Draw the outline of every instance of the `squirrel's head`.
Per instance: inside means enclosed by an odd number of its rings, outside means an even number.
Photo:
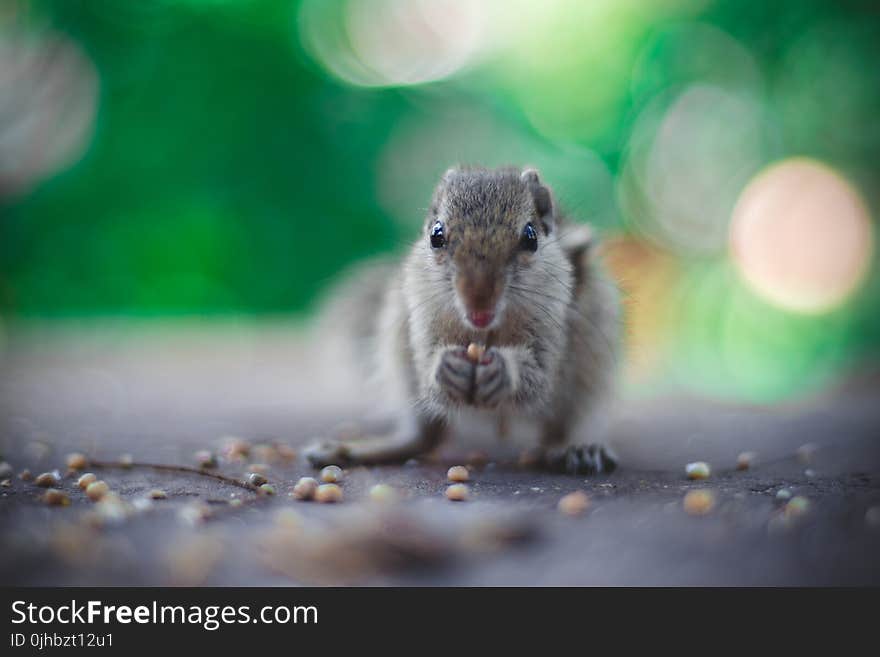
[[[534,169],[504,168],[500,169],[452,168],[446,172],[437,187],[424,225],[424,245],[431,271],[452,285],[456,305],[464,322],[474,329],[489,330],[498,325],[508,304],[540,304],[545,287],[555,289],[560,285],[566,290],[553,292],[554,297],[570,296],[571,270],[559,244],[556,214],[551,193]]]

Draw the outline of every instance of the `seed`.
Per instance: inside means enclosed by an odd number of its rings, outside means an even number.
[[[685,469],[688,479],[697,480],[707,479],[710,475],[711,470],[709,464],[702,462],[694,462],[686,465]]]
[[[225,459],[229,461],[237,461],[242,460],[250,454],[251,448],[251,444],[243,439],[233,437],[229,437],[223,440],[222,454]]]
[[[244,501],[240,498],[234,498],[229,501],[229,505],[234,508],[237,508],[242,506]]]
[[[274,445],[268,444],[256,444],[251,451],[251,455],[254,460],[261,463],[276,463],[279,459],[277,451]]]
[[[785,516],[791,519],[799,518],[805,515],[809,508],[809,501],[806,497],[800,496],[796,496],[790,499],[785,507],[784,512]]]
[[[738,470],[746,470],[750,468],[754,463],[757,457],[756,452],[750,451],[740,453],[737,457],[737,461],[736,466]]]
[[[793,527],[794,523],[793,519],[787,516],[783,513],[775,513],[769,520],[767,524],[767,530],[770,535],[779,535],[788,531]]]
[[[585,493],[581,491],[576,491],[563,496],[558,503],[558,510],[566,515],[573,516],[579,515],[585,512],[589,507],[591,503],[589,496]]]
[[[397,498],[397,492],[395,488],[387,484],[376,484],[369,489],[369,496],[372,501],[380,503],[387,503],[394,502]]]
[[[128,469],[133,466],[133,458],[131,454],[123,454],[119,460],[119,465],[123,468]]]
[[[149,498],[139,498],[131,501],[131,506],[134,511],[140,513],[148,511],[153,508],[153,501]]]
[[[320,476],[321,480],[326,483],[337,483],[343,480],[343,473],[342,469],[335,465],[329,465],[322,469]]]
[[[485,451],[479,450],[469,452],[466,458],[466,464],[478,468],[483,468],[489,461],[489,456]]]
[[[806,464],[812,461],[818,449],[817,445],[813,443],[806,443],[798,448],[795,452],[796,457],[801,463]]]
[[[296,460],[297,454],[296,450],[287,445],[279,442],[276,446],[276,450],[279,457],[282,461],[288,463],[292,462]]]
[[[468,481],[469,479],[469,472],[466,467],[459,465],[450,467],[447,473],[447,478],[450,482],[454,482],[458,483]]]
[[[259,488],[259,492],[264,495],[275,495],[276,491],[275,487],[267,483],[263,483]]]
[[[86,456],[80,453],[72,453],[67,456],[66,463],[68,468],[72,470],[82,470],[88,466],[88,460]]]
[[[91,473],[85,473],[79,477],[77,481],[77,484],[80,489],[85,490],[89,485],[97,480],[96,474]]]
[[[46,488],[59,486],[60,482],[60,477],[57,472],[45,472],[36,477],[34,483],[38,486]]]
[[[327,483],[319,486],[318,487],[315,492],[315,500],[321,503],[334,503],[341,502],[343,498],[343,491],[336,483]]]
[[[492,517],[484,517],[477,521],[468,522],[459,528],[458,532],[459,536],[458,541],[460,546],[469,552],[484,553],[496,553],[505,548],[528,545],[538,536],[537,525],[521,516],[506,514],[500,514]]]
[[[12,483],[10,479],[3,479],[0,483],[0,487],[8,488],[12,486]]]
[[[33,479],[33,475],[29,469],[25,469],[19,474],[19,478],[23,481],[29,481]]]
[[[211,469],[217,467],[217,460],[215,455],[209,450],[199,450],[194,455],[196,461],[201,469]]]
[[[299,529],[302,525],[302,517],[292,508],[287,507],[279,510],[275,515],[275,521],[276,525],[286,530],[294,530]]]
[[[253,486],[257,487],[267,483],[266,477],[259,473],[254,472],[248,474],[247,479],[248,483]]]
[[[14,471],[13,467],[7,462],[3,461],[4,462],[0,462],[0,478],[5,479],[11,477]]]
[[[92,511],[86,514],[86,519],[89,524],[99,528],[109,524],[113,524],[117,525],[123,523],[131,514],[134,509],[131,505],[127,505],[119,497],[112,493],[108,493],[103,497],[96,501]]]
[[[160,489],[153,489],[148,493],[148,497],[155,500],[166,499],[167,495],[165,491]]]
[[[469,495],[469,489],[467,485],[462,483],[456,483],[447,487],[446,494],[447,499],[451,501],[466,501]]]
[[[299,500],[310,500],[314,498],[319,483],[314,478],[308,477],[302,477],[293,488],[291,492],[291,496]]]
[[[102,480],[91,482],[86,488],[86,494],[92,501],[98,501],[107,495],[110,491],[109,485]]]
[[[474,343],[470,343],[467,348],[467,355],[468,359],[475,363],[479,362],[483,356],[485,352],[485,347],[481,345]]]
[[[179,510],[178,515],[179,519],[186,524],[193,526],[199,525],[207,520],[213,515],[213,511],[207,504],[200,502],[195,502],[184,506]]]
[[[792,492],[785,488],[782,488],[777,492],[775,497],[777,501],[786,501],[792,498]]]
[[[43,496],[43,499],[46,504],[56,506],[66,506],[70,504],[69,498],[65,492],[54,488],[49,488]]]
[[[715,497],[711,490],[703,489],[696,489],[688,492],[685,496],[683,502],[684,510],[691,515],[706,515],[715,507]]]

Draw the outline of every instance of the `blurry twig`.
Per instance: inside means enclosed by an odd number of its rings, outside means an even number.
[[[121,469],[144,468],[152,469],[161,471],[192,474],[208,477],[241,488],[255,492],[258,490],[256,486],[238,479],[217,473],[201,469],[185,466],[161,464],[139,462],[105,461],[101,461],[89,460],[89,464],[96,468],[116,468]]]

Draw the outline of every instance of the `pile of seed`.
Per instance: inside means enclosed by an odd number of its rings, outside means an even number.
[[[344,471],[336,465],[328,465],[320,472],[321,485],[313,477],[302,477],[292,489],[289,494],[292,498],[302,501],[316,501],[320,503],[338,503],[343,501],[343,491],[339,484],[344,480]]]
[[[319,484],[313,477],[302,477],[293,488],[290,495],[296,499],[305,501],[314,499],[314,496]]]

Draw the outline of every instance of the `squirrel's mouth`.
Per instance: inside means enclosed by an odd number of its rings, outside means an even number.
[[[493,321],[495,317],[495,312],[490,310],[480,310],[478,311],[471,311],[467,313],[468,321],[475,327],[481,329],[487,328]]]

